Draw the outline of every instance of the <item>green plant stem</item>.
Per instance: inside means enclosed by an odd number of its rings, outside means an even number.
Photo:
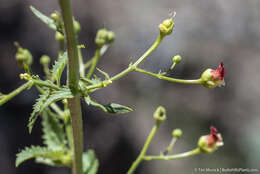
[[[162,34],[161,36],[160,34],[152,46],[137,60],[134,64],[130,66],[126,69],[120,73],[112,77],[110,80],[113,81],[117,80],[121,78],[130,72],[134,71],[135,67],[136,67],[146,59],[159,45],[161,42],[163,38]]]
[[[198,148],[195,149],[187,152],[186,152],[174,155],[170,155],[166,156],[162,155],[156,156],[147,156],[143,157],[143,160],[149,160],[147,161],[154,160],[171,160],[175,159],[184,158],[199,154],[200,153],[201,153],[200,149]]]
[[[83,59],[82,54],[81,48],[78,48],[78,52],[79,62],[79,69],[80,75],[81,77],[85,77],[85,71]]]
[[[33,83],[31,80],[27,82],[12,92],[7,95],[3,96],[0,100],[0,106],[1,106],[7,102],[20,93],[27,88],[31,87]]]
[[[91,65],[94,58],[93,56],[91,59],[87,61],[84,65],[84,70],[86,70],[89,66],[90,68],[90,64]]]
[[[97,65],[100,58],[100,52],[101,48],[99,47],[98,47],[95,52],[95,55],[93,59],[92,58],[92,63],[87,75],[87,77],[89,80],[92,76],[95,70]]]
[[[161,79],[172,82],[186,84],[201,84],[202,80],[201,82],[201,79],[190,80],[178,79],[165,76],[161,75],[162,74],[157,74],[150,72],[147,71],[139,68],[138,68],[133,69],[137,72],[139,72],[155,77],[159,79]]]
[[[112,82],[121,78],[126,75],[130,72],[134,71],[136,67],[146,59],[159,45],[163,39],[164,36],[160,35],[159,35],[156,40],[150,48],[134,63],[135,64],[129,65],[129,67],[124,70],[111,78],[110,81]],[[96,88],[100,88],[104,87],[103,82],[99,83],[101,84],[91,85],[86,88],[89,90],[91,90]],[[112,83],[107,83],[110,84]]]
[[[131,174],[135,171],[139,164],[143,161],[149,146],[157,131],[159,127],[160,123],[158,122],[156,122],[156,123],[152,129],[140,153],[136,160],[134,161],[127,173],[127,174]]]
[[[169,73],[175,68],[176,64],[177,63],[173,63],[169,69],[165,72],[161,73],[161,75],[167,75]]]
[[[40,80],[32,79],[33,84],[36,85],[43,87],[43,86],[46,87],[51,88],[55,90],[60,90],[60,89],[57,85],[50,83],[49,83],[45,81]]]
[[[68,100],[68,103],[70,111],[72,128],[73,142],[73,161],[72,170],[73,174],[83,174],[82,162],[83,142],[83,132],[82,117],[80,101],[80,96],[78,92],[79,70],[79,63],[76,34],[74,30],[73,23],[73,19],[71,6],[69,0],[59,0],[59,2],[61,9],[63,19],[64,23],[67,42],[68,56],[68,84],[74,95],[74,98]]]
[[[177,138],[173,137],[170,143],[167,148],[164,152],[163,154],[166,155],[172,151],[173,147],[177,140]]]

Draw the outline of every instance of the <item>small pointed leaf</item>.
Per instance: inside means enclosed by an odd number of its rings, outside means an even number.
[[[54,30],[58,30],[55,28],[57,28],[55,24],[54,20],[47,16],[42,13],[32,6],[30,6],[31,11],[42,21],[46,24],[48,25],[48,27]]]
[[[60,85],[60,79],[63,71],[67,63],[68,59],[68,56],[66,51],[64,54],[60,55],[59,56],[57,60],[53,66],[52,71],[52,78],[56,80],[58,85]]]
[[[126,106],[120,105],[121,104],[112,103],[105,105],[103,105],[94,100],[89,96],[87,96],[86,98],[85,96],[85,101],[88,105],[92,105],[96,107],[98,107],[104,111],[105,112],[107,112],[113,114],[122,114],[127,113],[133,111],[132,109]]]
[[[96,174],[98,169],[99,163],[96,157],[95,158],[95,154],[93,150],[88,150],[88,152],[84,152],[82,156],[83,168],[83,173],[86,174]]]
[[[108,73],[105,72],[98,68],[96,68],[100,73],[104,75],[106,80],[109,80],[110,78],[108,74]]]
[[[107,105],[102,105],[106,108],[107,112],[114,114],[122,114],[127,113],[133,111],[132,109],[126,106],[124,106],[119,104],[113,103],[111,103]]]

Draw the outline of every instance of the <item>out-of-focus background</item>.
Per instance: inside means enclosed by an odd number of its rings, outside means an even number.
[[[215,1],[195,0],[159,0],[122,0],[118,1],[108,0],[97,0],[93,1],[73,0],[73,8],[75,17],[81,24],[80,43],[87,46],[83,51],[85,60],[91,58],[95,50],[94,38],[97,30],[104,27],[114,31],[116,35],[116,40],[102,58],[99,67],[113,75],[119,72],[128,66],[131,57],[135,60],[151,45],[158,35],[158,24],[168,17],[169,12],[173,10],[177,12],[175,19],[176,26],[172,35],[166,37],[157,50],[142,64],[143,68],[155,72],[169,69],[172,57],[177,54],[182,55],[182,61],[171,74],[172,77],[189,79],[196,78],[207,68],[217,68],[219,62],[223,60],[227,73],[225,78],[226,86],[222,88],[207,89],[199,85],[180,85],[156,79],[137,73],[131,73],[111,86],[101,90],[94,95],[96,99],[104,103],[115,102],[132,107],[134,111],[129,114],[121,116],[112,116],[92,107],[83,107],[85,149],[94,148],[100,161],[99,174],[106,174],[125,173],[138,154],[154,122],[152,115],[158,105],[163,105],[167,110],[168,121],[162,125],[149,150],[149,154],[157,154],[168,145],[171,138],[171,131],[177,127],[182,129],[184,134],[174,147],[174,153],[186,151],[196,147],[198,138],[202,135],[208,134],[210,125],[216,126],[222,134],[225,145],[212,155],[200,155],[185,159],[170,161],[161,161],[143,162],[136,172],[137,174],[146,173],[152,174],[195,173],[195,168],[252,168],[260,170],[259,166],[260,158],[260,139],[259,135],[260,127],[260,81],[259,77],[260,57],[260,0],[221,0]],[[54,38],[54,33],[33,15],[29,9],[30,4],[46,14],[50,13],[59,8],[57,2],[53,0],[0,0],[0,91],[7,94],[25,82],[19,80],[19,73],[23,72],[16,62],[14,57],[16,49],[13,43],[17,41],[24,47],[30,50],[34,57],[33,72],[43,74],[39,61],[39,57],[44,54],[50,55],[52,63],[57,56],[56,50],[58,46]],[[38,95],[36,89],[24,92],[0,108],[0,173],[11,174],[22,174],[27,173],[50,174],[69,173],[69,169],[47,167],[39,164],[34,164],[33,159],[25,163],[15,169],[15,154],[25,147],[32,144],[41,146],[41,126],[39,120],[30,136],[26,127],[32,107]]]

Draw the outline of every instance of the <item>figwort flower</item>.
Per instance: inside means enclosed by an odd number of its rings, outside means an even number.
[[[198,142],[198,146],[202,152],[209,153],[211,153],[215,151],[219,147],[224,145],[222,137],[220,133],[218,133],[217,129],[213,126],[211,126],[210,129],[210,133],[209,135],[201,136]]]
[[[203,86],[209,88],[213,88],[217,86],[224,86],[225,84],[224,78],[226,71],[224,67],[224,66],[223,62],[220,62],[219,66],[216,70],[210,69],[208,69],[202,73],[201,77],[202,83]]]

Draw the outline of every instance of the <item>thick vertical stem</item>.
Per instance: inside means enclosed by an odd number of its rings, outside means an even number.
[[[73,163],[72,168],[73,174],[83,174],[82,167],[82,162],[83,142],[83,138],[82,117],[80,101],[80,97],[78,93],[79,69],[79,63],[77,45],[76,36],[73,25],[73,19],[71,6],[69,0],[59,0],[59,3],[61,8],[65,29],[67,43],[68,57],[68,84],[73,93],[74,93],[75,97],[69,100],[68,101],[71,117],[72,128],[73,142]]]

